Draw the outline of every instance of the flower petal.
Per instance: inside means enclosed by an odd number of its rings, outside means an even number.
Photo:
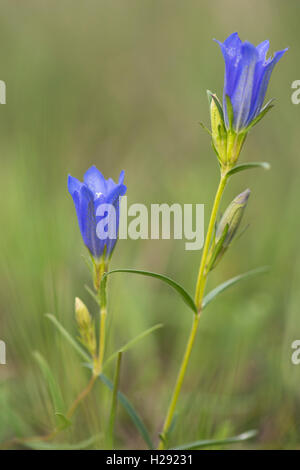
[[[123,184],[125,175],[125,171],[123,169],[120,173],[118,184],[119,182],[119,184]]]
[[[258,53],[255,47],[247,41],[242,44],[241,51],[241,60],[239,61],[237,73],[238,77],[236,82],[234,91],[231,97],[234,115],[234,127],[237,132],[246,126],[246,125],[251,107],[251,103],[254,81],[254,75],[256,62],[258,58]]]
[[[288,49],[284,49],[275,53],[273,58],[267,61],[267,64],[263,65],[257,64],[258,71],[255,74],[255,88],[253,96],[253,103],[251,113],[249,117],[249,122],[256,117],[260,112],[262,108],[267,90],[267,89],[272,72],[276,64]]]
[[[266,55],[268,51],[269,47],[269,41],[267,40],[265,40],[256,47],[258,54],[258,56],[259,60],[264,62],[266,59]]]
[[[106,194],[107,189],[106,186],[106,181],[104,177],[100,171],[93,164],[93,166],[89,168],[86,172],[84,176],[84,182],[88,187],[94,194],[94,195],[97,193],[101,193]]]
[[[94,195],[90,189],[87,186],[83,185],[80,192],[80,210],[79,225],[82,237],[85,244],[90,251],[93,256],[98,257],[100,256],[103,250],[103,241],[99,240],[96,234],[96,219],[95,214]]]
[[[70,193],[72,197],[75,191],[79,192],[83,184],[78,179],[73,177],[70,175],[68,175],[68,187],[69,193]]]

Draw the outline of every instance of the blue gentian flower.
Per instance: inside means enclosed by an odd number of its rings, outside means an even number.
[[[116,243],[119,224],[120,209],[119,204],[119,198],[125,194],[127,189],[123,183],[124,179],[124,171],[121,172],[118,183],[116,183],[110,178],[106,180],[99,170],[94,165],[85,172],[83,183],[69,175],[68,180],[68,189],[73,199],[75,207],[81,234],[84,242],[93,257],[98,259],[104,256],[107,260],[111,255]],[[108,216],[109,212],[105,211],[101,216],[98,216],[101,205],[109,207],[105,205],[112,205],[116,217],[115,224],[115,233],[112,237],[108,229],[106,238],[99,238],[97,234],[97,224],[105,217],[109,219],[110,215]],[[108,220],[108,225],[110,224],[110,220]]]
[[[256,47],[248,41],[242,42],[237,33],[233,33],[223,43],[216,41],[220,45],[225,62],[225,78],[223,96],[223,104],[225,124],[228,130],[230,127],[230,112],[226,96],[230,98],[233,114],[233,130],[237,133],[241,132],[249,126],[259,115],[263,110],[263,105],[268,85],[273,68],[288,49],[284,49],[275,53],[273,58],[265,58],[269,47],[269,41],[264,41]]]

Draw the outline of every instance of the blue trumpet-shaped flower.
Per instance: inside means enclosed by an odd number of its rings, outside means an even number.
[[[232,128],[237,133],[241,132],[249,126],[260,114],[264,110],[263,105],[268,85],[273,68],[288,49],[284,49],[275,53],[273,58],[265,58],[269,47],[269,41],[264,41],[256,47],[249,42],[242,42],[237,33],[233,33],[222,43],[217,41],[221,48],[225,63],[225,78],[223,96],[223,100],[224,118],[227,129],[231,128],[231,111],[229,108],[231,102],[233,117]]]
[[[93,257],[98,259],[103,255],[108,259],[111,255],[117,240],[120,213],[119,198],[125,194],[127,189],[123,183],[124,179],[124,171],[121,172],[118,183],[116,183],[110,178],[106,180],[99,170],[94,165],[85,172],[83,183],[69,175],[68,180],[68,189],[73,199],[75,207],[81,234],[84,242]],[[101,226],[101,220],[106,227],[102,232],[102,236],[99,238],[99,222]],[[110,230],[111,225],[115,230]]]

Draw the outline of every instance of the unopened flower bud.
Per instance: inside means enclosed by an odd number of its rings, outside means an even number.
[[[226,209],[224,214],[222,217],[220,222],[217,227],[215,242],[217,243],[221,238],[227,225],[228,225],[228,229],[222,245],[223,248],[227,248],[235,235],[237,231],[243,216],[244,211],[246,207],[251,190],[247,189],[237,196]]]
[[[236,197],[227,208],[217,227],[214,241],[209,254],[207,266],[207,272],[211,271],[217,264],[220,260],[229,246],[239,227],[251,191],[248,189]]]
[[[80,340],[90,353],[93,357],[96,353],[96,341],[95,328],[94,323],[90,314],[85,304],[76,296],[75,303],[75,311],[78,328],[80,335]]]
[[[75,311],[77,323],[79,328],[85,328],[89,326],[91,321],[91,317],[89,312],[85,304],[77,297],[75,299]]]

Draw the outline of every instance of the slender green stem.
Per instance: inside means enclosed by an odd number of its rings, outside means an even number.
[[[99,344],[99,348],[98,365],[97,374],[100,374],[102,371],[104,357],[105,345],[105,339],[106,319],[107,313],[106,306],[100,308],[100,327]]]
[[[108,267],[103,258],[99,264],[95,265],[94,281],[94,285],[99,299],[100,307],[100,317],[99,346],[98,353],[94,361],[93,375],[97,375],[96,376],[102,372],[104,356],[105,348],[106,327],[107,305],[107,298],[106,289],[107,279],[103,275]]]
[[[207,259],[216,219],[220,203],[227,181],[227,176],[225,174],[221,176],[218,188],[216,194],[211,214],[202,255],[196,286],[195,297],[195,302],[198,309],[198,313],[194,315],[193,324],[188,340],[184,355],[179,371],[164,424],[158,449],[161,450],[165,449],[168,431],[169,431],[173,418],[179,396],[193,346],[196,336],[201,313],[201,306],[206,282],[207,274],[205,271]]]
[[[96,379],[96,376],[93,375],[90,380],[87,386],[77,397],[69,409],[66,415],[66,416],[69,420],[73,415],[78,406],[82,401],[89,393],[93,387],[94,384]]]
[[[227,179],[226,173],[225,175],[221,176],[218,188],[216,194],[212,210],[208,227],[204,246],[200,265],[198,275],[196,286],[195,295],[195,302],[198,310],[201,310],[201,305],[205,287],[206,281],[206,275],[205,270],[207,258],[208,253],[213,233],[220,202],[226,185]]]
[[[197,331],[200,315],[194,315],[194,318],[192,328],[181,365],[176,382],[174,390],[165,421],[161,437],[160,443],[158,449],[164,449],[167,437],[167,433],[172,423],[174,413],[181,388],[184,378],[193,345]]]

